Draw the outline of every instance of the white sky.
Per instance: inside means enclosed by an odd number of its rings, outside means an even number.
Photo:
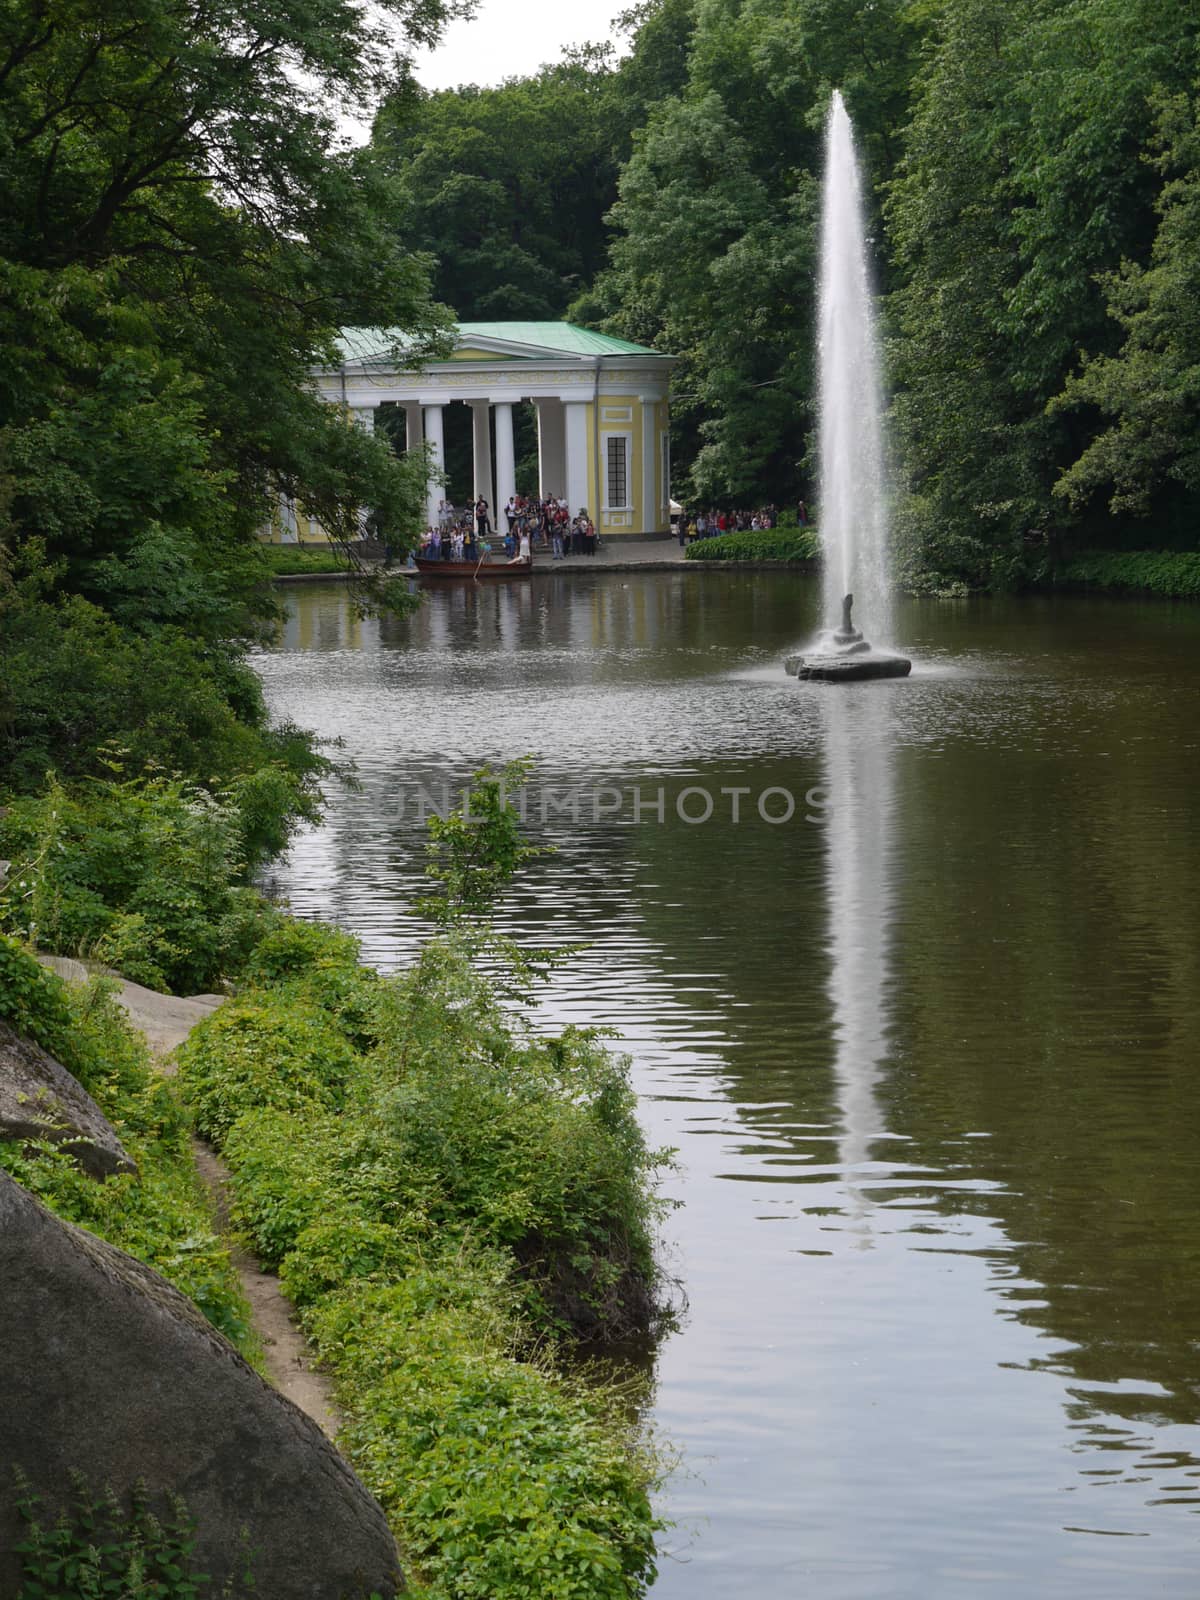
[[[450,88],[467,83],[492,86],[507,77],[535,73],[541,65],[558,60],[564,47],[607,40],[613,36],[612,21],[627,6],[630,0],[481,0],[476,17],[470,22],[455,22],[447,29],[442,45],[434,52],[420,52],[416,59],[416,77],[428,89]]]

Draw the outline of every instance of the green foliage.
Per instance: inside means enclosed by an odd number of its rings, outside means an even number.
[[[347,569],[345,555],[338,548],[294,545],[265,545],[261,546],[260,554],[263,564],[272,575],[279,576],[333,573],[343,574]]]
[[[294,1001],[266,996],[229,1001],[179,1047],[178,1060],[195,1113],[198,1131],[220,1146],[234,1123],[244,1112],[268,1107],[275,1110],[328,1109],[340,1105],[354,1056],[343,1035],[321,1012]]]
[[[526,77],[489,88],[470,86],[428,94],[405,78],[376,119],[373,144],[396,181],[394,223],[399,237],[436,257],[434,289],[466,321],[559,319],[582,285],[590,282],[603,261],[603,217],[614,197],[618,152],[622,144],[623,111],[606,51],[584,51]]]
[[[74,1018],[65,984],[53,973],[45,969],[11,936],[0,934],[0,1018],[22,1036],[33,1040],[75,1074],[80,1077],[81,1054],[73,1034]]]
[[[187,1295],[221,1332],[253,1359],[257,1353],[246,1308],[225,1246],[214,1233],[210,1204],[194,1168],[188,1121],[171,1089],[153,1068],[147,1048],[114,999],[115,985],[103,979],[78,988],[42,973],[47,985],[28,1001],[31,958],[0,937],[0,1013],[18,1031],[36,1040],[80,1080],[108,1119],[138,1169],[100,1182],[84,1174],[66,1147],[47,1141],[26,1147],[0,1142],[0,1165],[55,1214],[94,1233],[151,1266]]]
[[[871,176],[886,177],[894,165],[926,20],[924,8],[899,3],[865,4],[860,0],[716,0],[694,8],[684,84],[672,87],[650,109],[621,175],[609,266],[573,314],[682,357],[673,382],[674,473],[684,497],[750,504],[771,498],[784,502],[805,491],[807,442],[814,383],[816,226],[822,158],[821,131],[831,89],[842,87],[865,141]],[[636,77],[642,41],[649,50],[663,7],[648,7],[629,72]]]
[[[614,1395],[566,1385],[538,1367],[510,1359],[497,1336],[504,1328],[484,1302],[474,1322],[438,1309],[435,1301],[455,1296],[457,1284],[444,1270],[426,1275],[416,1300],[406,1291],[360,1289],[336,1298],[314,1321],[322,1347],[338,1372],[349,1374],[354,1417],[347,1434],[348,1447],[365,1480],[400,1526],[434,1596],[466,1600],[620,1600],[643,1592],[654,1576],[654,1521],[646,1492],[653,1468],[613,1420]],[[366,1325],[372,1330],[368,1342],[357,1332]]]
[[[355,944],[337,931],[285,923],[264,937],[250,964],[259,986],[207,1019],[180,1050],[180,1083],[235,1175],[235,1219],[299,1308],[351,1421],[344,1441],[358,1470],[380,1498],[434,1596],[548,1597],[629,1600],[653,1575],[655,1526],[647,1492],[657,1469],[622,1420],[623,1399],[602,1385],[575,1388],[528,1354],[538,1340],[568,1331],[587,1336],[644,1330],[656,1320],[650,1180],[658,1158],[644,1146],[625,1069],[586,1034],[539,1041],[526,1034],[472,965],[473,942],[456,932],[433,942],[403,980],[362,980],[372,1027],[350,1045],[344,1000]]]
[[[196,1600],[211,1587],[209,1578],[195,1570],[195,1524],[181,1498],[165,1496],[164,1515],[156,1514],[144,1482],[134,1486],[125,1505],[109,1488],[97,1496],[80,1473],[71,1473],[73,1503],[50,1524],[44,1516],[41,1498],[19,1468],[15,1473],[16,1506],[27,1531],[14,1550],[22,1559],[23,1583],[16,1600],[170,1600]],[[247,1552],[236,1591],[232,1584],[222,1587],[224,1600],[255,1589]]]
[[[1196,99],[1179,94],[1160,99],[1156,167],[1166,180],[1156,202],[1159,221],[1148,265],[1129,260],[1103,279],[1109,311],[1125,335],[1118,351],[1085,361],[1082,371],[1069,381],[1051,409],[1097,408],[1108,421],[1057,484],[1053,492],[1078,508],[1099,492],[1114,514],[1151,515],[1181,498],[1189,508],[1193,531],[1200,506],[1200,134]]]
[[[808,528],[782,528],[744,531],[693,541],[688,547],[685,559],[698,561],[713,560],[731,560],[749,563],[764,561],[810,562],[819,558],[820,544],[816,529]]]
[[[50,571],[32,555],[20,583],[6,574],[0,549],[0,630],[6,642],[0,664],[0,786],[17,793],[39,790],[51,770],[64,779],[111,775],[113,749],[120,748],[129,771],[150,767],[186,774],[214,792],[241,790],[246,802],[245,854],[248,864],[281,847],[299,820],[317,817],[317,782],[330,768],[306,736],[290,726],[269,730],[260,682],[233,647],[199,641],[177,626],[164,624],[148,632],[123,627],[96,605],[78,596],[46,597]]]
[[[178,778],[99,779],[67,789],[52,779],[43,795],[14,800],[0,822],[0,847],[13,863],[0,894],[0,928],[60,953],[93,955],[147,986],[189,993],[213,989],[224,973],[239,965],[246,948],[274,915],[254,892],[236,885],[244,870],[247,827],[235,801],[214,799],[208,792]]]
[[[976,586],[1005,587],[1038,575],[1073,516],[1116,467],[1113,436],[1093,449],[1101,384],[1113,376],[1102,357],[1113,352],[1119,332],[1104,303],[1123,257],[1132,283],[1146,256],[1159,177],[1147,158],[1156,140],[1154,108],[1164,94],[1181,90],[1195,70],[1196,18],[1167,0],[1021,1],[1016,7],[991,0],[951,0],[940,9],[938,41],[906,139],[906,155],[889,200],[889,228],[903,284],[890,301],[892,375],[901,387],[894,411],[908,480],[898,524],[909,581],[919,588],[951,578]],[[1102,363],[1078,385],[1067,384],[1081,347]],[[1094,532],[1107,539],[1112,527],[1099,521]]]
[[[1166,597],[1200,599],[1200,552],[1166,552],[1149,550],[1113,552],[1096,551],[1080,553],[1058,565],[1053,571],[1053,581],[1058,584],[1079,585],[1124,592],[1154,594]]]
[[[473,775],[468,807],[452,811],[446,818],[430,817],[430,845],[427,875],[440,885],[440,893],[424,902],[422,907],[443,924],[489,916],[498,897],[525,861],[545,852],[524,842],[517,814],[508,803],[508,796],[520,790],[529,775],[530,764],[522,760],[509,763],[498,776],[485,767]]]

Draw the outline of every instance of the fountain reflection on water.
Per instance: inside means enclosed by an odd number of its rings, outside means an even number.
[[[821,635],[814,652],[788,658],[785,669],[799,677],[839,681],[907,675],[912,664],[902,657],[872,649],[850,620],[851,601],[856,596],[876,637],[890,643],[893,637],[892,602],[894,583],[890,557],[881,368],[869,268],[860,176],[851,123],[840,92],[834,92],[827,121],[818,342],[820,422],[820,528],[823,551],[824,615],[831,621],[841,615],[841,626]]]
[[[892,820],[894,785],[891,697],[849,689],[845,696],[827,696],[823,700],[825,819],[830,1004],[835,1048],[834,1073],[841,1129],[839,1164],[852,1218],[868,1243],[869,1192],[864,1186],[877,1142],[889,1137],[876,1093],[888,1056],[890,962],[893,903]]]

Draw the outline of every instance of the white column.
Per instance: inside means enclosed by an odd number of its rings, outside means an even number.
[[[661,468],[657,426],[657,410],[654,400],[641,396],[642,424],[640,447],[635,439],[635,448],[641,448],[642,490],[641,533],[649,534],[659,529],[660,501],[658,486]]]
[[[548,496],[563,497],[566,491],[565,432],[563,404],[557,397],[537,400],[539,477],[539,491],[543,499]]]
[[[439,503],[446,496],[441,474],[444,470],[443,404],[432,404],[424,408],[424,438],[429,447],[429,460],[431,475],[428,480],[426,505],[427,521],[432,527],[437,525]]]
[[[404,408],[406,420],[406,449],[412,449],[422,444],[424,436],[421,404],[415,402],[404,402]]]
[[[592,518],[599,526],[600,506],[590,505],[588,473],[588,402],[564,401],[566,460],[566,491],[571,517],[575,516],[582,506],[587,508]]]
[[[503,513],[508,501],[516,492],[514,435],[513,426],[513,407],[511,403],[497,402],[495,406],[496,466],[496,491],[493,522],[500,533],[507,531]]]
[[[369,407],[353,406],[349,408],[354,426],[365,432],[373,434],[375,430],[375,408]],[[369,507],[360,506],[357,513],[358,537],[363,540],[369,536]]]
[[[473,493],[476,500],[482,497],[488,501],[495,522],[495,507],[492,477],[492,460],[490,422],[490,402],[485,401],[470,401],[473,421]]]

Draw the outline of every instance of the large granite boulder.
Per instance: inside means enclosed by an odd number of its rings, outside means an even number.
[[[38,1138],[69,1143],[74,1157],[91,1176],[102,1179],[121,1171],[136,1171],[136,1166],[123,1148],[114,1129],[92,1099],[73,1076],[38,1045],[17,1035],[6,1023],[0,1021],[0,1141],[27,1143]]]
[[[3,1354],[3,1426],[0,1430],[0,1595],[15,1594],[20,1586],[19,1560],[10,1553],[20,1532],[11,1481],[12,1466],[22,1467],[51,1511],[68,1502],[71,1469],[123,1496],[141,1478],[152,1492],[181,1495],[198,1525],[197,1565],[214,1578],[213,1590],[236,1574],[243,1529],[253,1550],[257,1591],[273,1600],[334,1600],[376,1592],[390,1598],[402,1589],[395,1547],[381,1510],[313,1421],[268,1386],[183,1296],[152,1270],[106,1243],[55,1218],[8,1176],[0,1171],[0,1343]]]

